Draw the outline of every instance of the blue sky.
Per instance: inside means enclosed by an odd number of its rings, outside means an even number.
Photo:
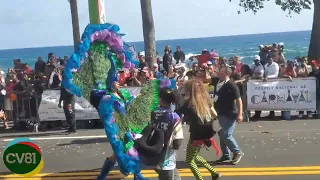
[[[229,0],[153,0],[153,13],[156,31],[156,40],[175,39],[198,37],[204,37],[259,33],[288,31],[311,30],[312,24],[313,10],[308,10],[303,12],[299,15],[295,15],[291,18],[286,17],[286,13],[281,11],[279,7],[275,6],[273,2],[267,3],[265,9],[259,11],[256,16],[251,12],[243,13],[238,15],[237,11],[242,9],[237,4],[238,0],[234,0],[230,4]],[[5,49],[35,47],[67,45],[73,45],[71,19],[69,3],[65,0],[6,0],[1,3],[0,10],[0,43],[0,49]],[[117,23],[121,27],[121,32],[126,33],[125,41],[143,41],[140,4],[139,0],[106,0],[106,12],[107,22]],[[78,0],[78,4],[81,32],[89,22],[88,11],[88,4],[87,0]]]

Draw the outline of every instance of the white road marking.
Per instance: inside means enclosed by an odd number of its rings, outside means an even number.
[[[102,138],[106,138],[106,135],[98,135],[96,136],[70,136],[54,137],[44,137],[30,138],[28,139],[35,140],[53,140],[68,139],[87,139]],[[14,140],[15,139],[5,139],[2,141],[6,142]]]
[[[59,140],[66,139],[64,140],[71,139],[91,139],[102,138],[106,138],[106,135],[95,135],[91,136],[62,136],[44,137],[34,137],[36,138],[29,137],[25,137],[35,141],[44,140]],[[266,128],[262,128],[260,129],[253,130],[251,131],[236,131],[233,133],[260,133],[266,131],[273,133],[280,132],[298,132],[315,131],[320,132],[320,129],[290,129],[284,130],[286,129],[280,130],[270,130]],[[15,139],[4,139],[1,141],[6,142],[8,142],[13,140]],[[188,134],[187,132],[186,130],[186,134]]]

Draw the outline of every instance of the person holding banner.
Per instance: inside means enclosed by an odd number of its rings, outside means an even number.
[[[218,133],[220,137],[220,144],[221,150],[223,154],[221,158],[216,162],[223,163],[230,162],[235,165],[238,164],[243,156],[243,154],[238,145],[232,134],[236,126],[236,122],[241,123],[243,120],[243,107],[239,89],[235,83],[230,80],[230,76],[232,72],[231,68],[222,64],[217,71],[217,77],[212,78],[212,85],[215,86],[214,99],[214,105],[217,112],[218,118],[221,128]],[[230,150],[234,154],[231,160]]]

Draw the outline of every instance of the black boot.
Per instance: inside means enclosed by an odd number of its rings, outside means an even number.
[[[113,168],[115,164],[116,163],[112,161],[107,158],[104,163],[100,173],[97,177],[97,180],[106,180],[106,178],[110,172]]]

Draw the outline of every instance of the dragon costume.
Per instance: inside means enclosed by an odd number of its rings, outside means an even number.
[[[85,29],[83,34],[77,51],[73,53],[67,62],[64,69],[62,85],[68,92],[79,97],[83,96],[91,102],[93,106],[97,108],[101,120],[119,166],[121,173],[125,175],[134,174],[135,179],[138,180],[146,179],[140,174],[140,162],[138,154],[134,147],[134,138],[135,134],[139,133],[149,124],[151,112],[158,106],[158,91],[160,87],[176,86],[175,84],[167,81],[161,81],[157,80],[151,81],[142,89],[139,96],[133,97],[126,89],[120,89],[121,98],[112,92],[113,83],[117,82],[118,78],[118,70],[125,68],[131,68],[136,66],[140,63],[132,58],[133,52],[129,50],[129,46],[123,42],[121,38],[124,34],[119,33],[120,29],[118,25],[106,23],[99,25],[88,25]]]

